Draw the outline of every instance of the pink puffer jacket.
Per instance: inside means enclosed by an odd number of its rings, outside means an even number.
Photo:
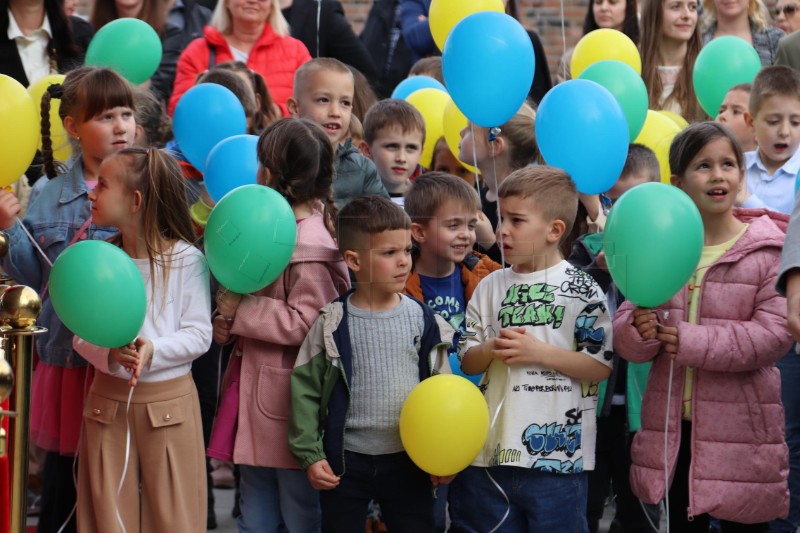
[[[668,457],[670,480],[673,479],[680,440],[681,408],[686,366],[694,367],[692,402],[692,456],[690,476],[688,517],[707,513],[720,519],[743,523],[756,523],[787,516],[789,500],[787,484],[788,451],[784,438],[784,416],[781,402],[780,375],[774,363],[787,353],[792,343],[786,321],[786,301],[774,290],[788,217],[761,209],[734,210],[737,218],[751,224],[738,242],[706,272],[700,290],[699,325],[686,322],[688,307],[686,288],[658,309],[659,322],[678,327],[679,349],[674,364],[669,413]],[[660,341],[644,341],[633,325],[633,305],[627,302],[619,309],[614,321],[614,348],[624,358],[633,362],[653,361],[642,406],[642,428],[633,441],[631,480],[633,491],[643,502],[656,503],[665,496],[664,463],[664,435],[670,356],[662,351]]]

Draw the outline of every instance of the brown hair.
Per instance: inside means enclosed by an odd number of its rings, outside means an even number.
[[[624,0],[626,4],[625,15],[621,31],[631,39],[635,44],[639,45],[640,33],[637,5],[637,0]],[[583,36],[600,28],[597,23],[594,14],[593,7],[596,0],[590,0],[588,4],[588,9],[584,19],[583,30]]]
[[[396,99],[384,99],[374,105],[367,114],[364,121],[364,139],[368,145],[372,144],[380,132],[388,128],[399,128],[403,134],[419,132],[423,138],[420,144],[424,144],[426,130],[424,118],[416,108],[404,100]]]
[[[467,209],[477,212],[481,209],[480,200],[477,192],[463,179],[444,172],[431,171],[423,174],[413,181],[411,187],[405,194],[404,207],[413,222],[426,223],[443,203],[451,200],[458,202]]]
[[[218,64],[213,68],[240,72],[246,74],[250,80],[257,101],[256,110],[253,120],[252,129],[259,133],[272,123],[281,118],[279,110],[273,99],[266,83],[262,75],[249,68],[244,62],[238,61],[229,61]]]
[[[50,178],[56,177],[60,170],[54,161],[52,143],[50,135],[50,103],[52,98],[60,99],[59,117],[63,121],[69,115],[76,123],[84,123],[103,111],[119,107],[127,107],[135,112],[135,104],[132,87],[124,78],[111,69],[94,67],[81,67],[67,73],[63,83],[50,86],[43,96],[41,102],[41,119],[42,155],[45,174]]]
[[[324,57],[320,58],[315,58],[303,64],[296,70],[294,78],[294,90],[293,88],[294,97],[297,98],[301,91],[307,90],[308,78],[313,74],[320,72],[327,71],[351,76],[354,80],[354,95],[355,93],[355,79],[350,69],[342,62],[333,58]]]
[[[262,133],[258,141],[257,153],[260,164],[269,171],[268,185],[284,196],[292,206],[313,200],[321,200],[325,204],[324,215],[329,231],[334,235],[334,223],[336,212],[332,199],[332,186],[335,169],[334,149],[325,131],[317,124],[307,119],[285,118],[273,123]]]
[[[431,77],[444,84],[442,64],[442,60],[441,56],[432,56],[420,59],[413,64],[409,72],[409,77],[412,76],[422,75]]]
[[[366,77],[357,69],[349,65],[347,65],[353,76],[354,82],[354,98],[352,112],[353,115],[363,122],[368,111],[374,104],[378,102],[378,98],[375,93]]]
[[[663,86],[657,67],[663,64],[663,60],[660,49],[662,33],[664,3],[670,0],[644,0],[641,15],[641,38],[640,51],[642,55],[642,76],[648,91],[649,108],[656,110],[665,108],[659,103],[663,90]],[[690,122],[702,119],[704,115],[696,97],[693,84],[693,68],[702,45],[700,30],[698,24],[688,42],[686,55],[672,93],[668,99],[677,102],[680,106],[682,115]]]
[[[139,191],[142,196],[142,204],[141,215],[143,223],[143,237],[150,263],[151,283],[155,289],[154,273],[156,264],[162,266],[162,280],[164,288],[164,299],[167,295],[166,287],[169,277],[169,266],[171,255],[166,251],[168,246],[178,241],[192,243],[195,239],[194,231],[186,202],[185,182],[178,162],[164,150],[153,148],[132,147],[123,149],[111,156],[125,161],[126,171],[122,174],[123,182],[130,191]],[[121,245],[121,236],[117,235],[111,242]]]
[[[561,169],[545,165],[535,165],[516,170],[509,175],[499,186],[498,195],[500,199],[512,197],[530,198],[534,201],[535,210],[548,221],[557,219],[563,221],[565,225],[564,236],[569,234],[575,221],[579,198],[575,184],[567,173]]]
[[[729,141],[734,152],[739,168],[744,168],[744,156],[738,140],[728,127],[720,123],[709,121],[692,124],[682,131],[674,138],[670,147],[669,154],[670,171],[674,175],[680,177],[684,176],[691,162],[706,145],[715,140],[723,138]]]
[[[254,90],[243,79],[238,76],[231,70],[225,68],[221,69],[216,67],[197,76],[197,84],[208,83],[212,83],[220,85],[230,90],[242,104],[246,116],[251,126],[249,133],[253,133],[253,122],[258,110],[257,110]]]
[[[135,116],[135,120],[136,124],[142,127],[146,138],[143,146],[153,146],[159,148],[163,147],[172,137],[172,127],[171,120],[165,112],[161,103],[150,90],[144,89],[140,87],[134,87],[134,99],[136,107]]]
[[[756,117],[763,103],[767,98],[778,95],[790,97],[800,100],[800,72],[791,67],[775,65],[775,66],[764,67],[757,75],[752,84],[749,103],[749,112],[752,117]]]
[[[640,144],[631,143],[628,149],[628,153],[626,159],[620,178],[632,173],[647,172],[649,176],[649,181],[654,182],[660,181],[660,164],[654,152],[649,148]]]
[[[163,0],[144,0],[140,12],[136,18],[145,22],[151,26],[159,35],[163,37],[166,27],[170,2]],[[90,20],[95,32],[99,31],[105,25],[115,20],[120,18],[117,9],[115,0],[94,0],[93,8],[91,13]]]
[[[372,196],[362,196],[354,198],[339,211],[337,218],[337,230],[339,251],[343,254],[347,250],[356,251],[362,249],[370,236],[386,231],[411,229],[411,220],[402,207],[386,198],[374,195]]]

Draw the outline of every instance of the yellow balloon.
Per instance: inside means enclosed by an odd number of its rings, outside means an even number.
[[[52,99],[50,105],[50,133],[52,144],[54,159],[64,162],[68,161],[72,153],[72,144],[70,138],[64,128],[63,123],[59,115],[60,103],[60,99]],[[63,83],[65,76],[60,74],[53,74],[44,77],[28,87],[28,91],[38,109],[40,109],[42,96],[50,85]],[[41,149],[41,137],[37,148]]]
[[[589,33],[582,38],[574,48],[570,66],[572,78],[577,79],[588,66],[603,60],[618,60],[631,66],[637,73],[641,75],[641,58],[637,47],[629,37],[620,31],[606,28],[602,28]]]
[[[39,114],[30,96],[21,84],[9,76],[0,74],[0,187],[10,185],[19,179],[31,163],[35,154],[39,137]]]
[[[457,158],[460,151],[460,141],[461,137],[460,133],[468,124],[468,120],[464,114],[458,108],[452,98],[445,107],[444,112],[443,123],[444,135],[447,146],[453,155],[459,162],[462,166],[474,174],[476,171],[475,167],[464,162]]]
[[[665,116],[671,120],[678,125],[681,130],[685,129],[689,124],[684,117],[674,112],[665,110],[661,110],[657,112]]]
[[[450,374],[440,374],[424,380],[411,391],[402,408],[399,422],[401,439],[406,452],[418,467],[431,475],[446,476],[455,474],[469,466],[484,446],[489,430],[489,410],[481,391],[465,378]]]
[[[435,42],[440,51],[443,51],[446,39],[454,26],[463,19],[472,14],[486,11],[505,12],[503,0],[432,0],[429,10],[429,27]]]
[[[411,93],[405,100],[417,109],[424,118],[426,128],[425,141],[420,162],[423,167],[428,168],[430,167],[434,151],[435,144],[443,134],[443,118],[444,110],[451,97],[445,92],[438,89],[428,88],[424,88]]]
[[[669,149],[673,139],[682,129],[672,120],[660,112],[652,110],[648,110],[646,119],[643,127],[639,135],[634,141],[634,143],[646,146],[655,152],[658,159],[661,171],[661,181],[666,184],[670,184]]]

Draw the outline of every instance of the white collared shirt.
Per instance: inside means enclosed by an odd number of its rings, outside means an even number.
[[[800,170],[800,149],[770,176],[760,157],[758,150],[745,153],[745,177],[750,197],[743,203],[742,207],[751,208],[765,208],[787,214],[791,214],[795,199],[795,186],[797,175]]]
[[[15,40],[21,61],[30,85],[50,73],[51,63],[47,48],[49,42],[52,36],[52,32],[48,17],[45,13],[43,25],[26,36],[21,30],[11,10],[8,9],[9,20],[8,33],[9,40]]]

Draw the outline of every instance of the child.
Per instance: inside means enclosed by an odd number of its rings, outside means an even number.
[[[199,399],[190,373],[192,362],[209,348],[212,332],[208,310],[210,303],[208,268],[202,253],[191,245],[194,235],[185,200],[184,183],[179,165],[167,153],[153,148],[128,148],[102,161],[98,184],[90,195],[93,217],[98,223],[119,228],[119,232],[111,241],[130,255],[145,280],[148,305],[145,320],[137,338],[129,346],[108,350],[75,337],[73,347],[97,369],[86,402],[78,477],[77,521],[80,531],[116,532],[122,528],[132,531],[175,531],[201,532],[206,530],[206,498],[205,465]],[[130,459],[126,450],[126,434],[131,439]],[[120,477],[128,469],[118,496]]]
[[[345,292],[349,284],[348,272],[331,235],[333,206],[330,198],[334,167],[333,148],[323,130],[311,121],[298,119],[282,119],[267,128],[258,141],[258,155],[261,166],[260,181],[281,193],[291,205],[297,221],[297,244],[289,265],[279,278],[268,287],[252,295],[237,295],[220,288],[217,299],[219,315],[214,318],[215,340],[221,344],[229,342],[232,335],[238,337],[227,379],[230,383],[223,398],[238,394],[238,405],[230,417],[219,416],[214,427],[209,451],[213,456],[231,459],[217,454],[226,451],[240,467],[241,485],[239,528],[244,531],[278,531],[281,522],[291,531],[315,532],[320,528],[319,497],[289,452],[286,421],[289,414],[290,375],[298,350],[314,320],[325,303]],[[326,205],[324,214],[317,210],[318,203]]]
[[[510,173],[533,163],[539,155],[534,133],[535,111],[527,104],[523,104],[519,111],[509,121],[493,132],[470,123],[461,132],[461,141],[458,159],[475,166],[480,170],[482,180],[480,194],[483,217],[479,218],[476,236],[479,251],[484,251],[496,262],[501,263],[501,252],[495,241],[495,231],[498,225],[498,213],[497,192],[500,184]]]
[[[476,178],[474,173],[462,165],[461,163],[450,150],[444,137],[440,137],[434,147],[430,170],[454,175],[466,181],[470,186],[474,188],[476,183]]]
[[[230,61],[216,65],[213,70],[228,70],[235,73],[246,82],[252,89],[255,96],[256,108],[249,130],[254,134],[260,134],[267,126],[281,118],[282,112],[279,106],[274,102],[264,79],[262,75],[247,67],[245,63],[241,61]]]
[[[421,75],[428,76],[435,79],[444,85],[444,81],[442,67],[442,58],[439,56],[431,56],[419,59],[412,65],[408,75],[409,77]]]
[[[481,384],[493,419],[484,450],[468,468],[459,474],[451,488],[450,500],[455,529],[473,531],[581,531],[586,530],[587,471],[594,468],[596,385],[611,373],[611,325],[602,291],[591,277],[567,263],[559,252],[559,242],[572,226],[579,199],[574,183],[564,171],[549,166],[533,166],[515,171],[503,181],[498,191],[501,209],[500,238],[507,263],[513,266],[493,272],[479,283],[467,308],[467,329],[471,334],[462,348],[462,370],[470,375],[486,371]]]
[[[370,160],[358,153],[348,137],[349,126],[354,100],[354,84],[352,72],[340,61],[330,58],[316,58],[304,64],[295,72],[294,93],[288,102],[288,109],[293,117],[305,118],[317,123],[323,128],[336,150],[336,174],[333,184],[333,197],[338,207],[342,206],[355,196],[375,194],[389,197],[381,182],[374,164]]]
[[[77,449],[87,371],[86,361],[72,352],[72,335],[55,314],[46,289],[51,264],[66,247],[82,239],[105,240],[115,233],[115,228],[99,226],[92,222],[88,194],[98,179],[98,168],[103,159],[121,149],[133,145],[136,130],[133,93],[130,84],[112,70],[87,67],[69,71],[62,85],[52,85],[42,98],[42,152],[47,179],[37,181],[37,195],[29,206],[21,226],[15,219],[20,207],[12,192],[0,191],[0,229],[6,231],[10,242],[10,253],[2,259],[2,269],[18,282],[36,289],[42,296],[42,311],[38,323],[49,330],[35,339],[39,360],[32,384],[31,441],[48,452],[43,474],[42,510],[38,526],[45,531],[56,531],[66,521],[75,501],[72,468]],[[60,99],[60,116],[69,135],[79,143],[82,152],[70,169],[58,175],[52,153],[49,116],[52,97]],[[35,245],[28,239],[22,225],[31,232]],[[65,531],[75,531],[73,521]],[[40,247],[46,257],[42,256],[36,246]]]
[[[399,416],[404,400],[419,381],[441,371],[449,371],[446,355],[452,340],[452,329],[424,304],[401,294],[411,266],[411,221],[399,206],[381,196],[358,197],[344,207],[338,217],[339,248],[357,283],[354,289],[323,308],[301,347],[291,379],[291,407],[289,417],[289,447],[315,488],[321,491],[323,533],[363,531],[370,499],[376,499],[390,531],[434,532],[432,482],[438,483],[413,464],[403,448],[399,432]]]
[[[728,126],[737,138],[744,152],[755,151],[757,147],[753,130],[747,123],[746,119],[752,87],[751,83],[741,83],[731,88],[727,93],[720,107],[715,120]]]
[[[758,150],[746,153],[746,182],[738,205],[748,208],[767,208],[789,215],[794,204],[796,176],[800,170],[800,94],[800,72],[785,66],[773,66],[762,69],[756,77],[753,83],[748,112],[745,117],[748,125],[754,129]]]
[[[171,120],[164,111],[162,104],[151,91],[137,86],[134,90],[134,99],[136,108],[135,119],[137,125],[135,142],[137,146],[162,148],[172,137],[172,127]]]
[[[628,363],[614,353],[612,372],[608,379],[600,383],[598,393],[596,450],[595,469],[589,473],[587,516],[589,533],[597,533],[611,487],[617,505],[612,527],[625,531],[652,532],[651,523],[658,525],[658,508],[650,505],[643,506],[633,494],[629,484],[630,460],[630,446],[634,435],[641,425],[641,405],[650,365]],[[612,317],[624,299],[610,277],[606,264],[605,254],[587,234],[578,239],[573,245],[569,262],[592,276],[606,295],[609,313]],[[621,177],[605,195],[612,204],[623,194],[632,188],[643,183],[660,181],[660,169],[658,160],[652,150],[640,144],[630,144]]]
[[[630,362],[653,361],[643,402],[642,427],[633,441],[631,480],[633,491],[643,502],[658,503],[668,490],[669,527],[680,532],[708,531],[710,516],[720,519],[722,531],[766,531],[765,521],[786,515],[788,508],[787,474],[788,466],[779,373],[773,364],[786,353],[792,342],[786,327],[786,301],[774,291],[786,217],[764,210],[733,210],[734,202],[744,180],[743,156],[735,136],[724,126],[711,122],[692,124],[675,138],[669,152],[673,183],[689,195],[701,213],[705,234],[702,258],[687,287],[657,309],[640,309],[626,301],[614,319],[615,350]],[[665,421],[671,428],[665,439]],[[666,487],[667,473],[672,481]]]
[[[414,107],[403,100],[395,99],[385,99],[374,105],[367,113],[364,124],[364,138],[369,156],[375,165],[383,185],[394,203],[403,206],[403,196],[411,186],[411,177],[416,173],[425,139],[425,122],[423,117]]]

